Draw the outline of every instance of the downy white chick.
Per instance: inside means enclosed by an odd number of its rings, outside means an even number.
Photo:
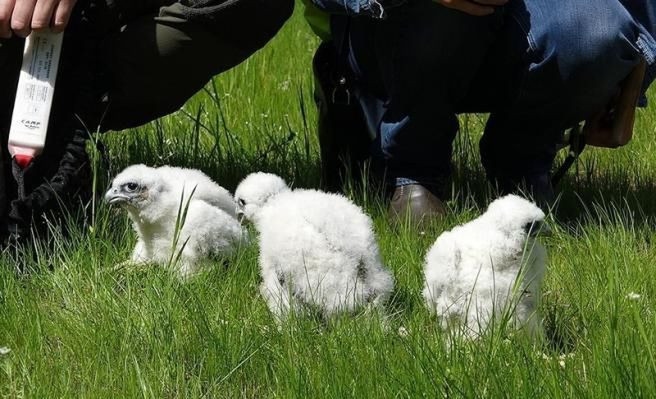
[[[178,270],[181,277],[186,277],[196,271],[198,261],[211,255],[229,253],[244,237],[244,231],[235,216],[235,202],[229,192],[214,182],[200,171],[166,166],[158,168],[154,168],[143,165],[134,165],[127,168],[115,177],[105,196],[106,201],[112,205],[119,205],[126,209],[139,238],[131,258],[132,263],[154,263],[167,266],[179,253]],[[176,220],[188,203],[188,209],[184,223],[179,230],[177,242],[174,249]]]
[[[360,208],[343,196],[314,190],[291,190],[282,178],[272,174],[255,173],[246,177],[239,185],[235,193],[238,206],[238,217],[244,217],[254,224],[259,233],[260,247],[259,261],[263,280],[260,290],[270,309],[279,319],[283,319],[291,309],[302,309],[308,307],[320,310],[325,317],[339,311],[352,311],[364,305],[380,306],[389,296],[393,287],[393,278],[389,271],[384,268],[374,235],[372,221]]]
[[[428,309],[437,314],[444,328],[455,328],[470,338],[477,338],[493,320],[502,320],[505,311],[510,313],[514,327],[523,327],[533,338],[542,334],[541,319],[537,312],[541,284],[546,266],[547,250],[535,239],[538,234],[549,230],[544,223],[545,214],[534,203],[514,195],[509,195],[492,202],[485,213],[475,220],[455,228],[440,235],[426,256],[425,265],[425,286],[423,293]]]

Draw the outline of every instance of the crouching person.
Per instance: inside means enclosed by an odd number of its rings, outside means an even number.
[[[315,57],[315,73],[319,81],[320,134],[326,172],[337,170],[331,164],[344,153],[353,154],[353,135],[371,141],[370,154],[382,159],[392,194],[390,208],[392,217],[409,212],[413,218],[438,217],[445,212],[443,201],[451,171],[452,143],[458,129],[457,114],[471,112],[491,113],[480,146],[482,162],[489,180],[505,193],[523,188],[545,204],[555,198],[550,176],[552,164],[565,130],[582,121],[606,120],[611,125],[630,125],[637,100],[656,75],[655,51],[656,5],[653,1],[615,0],[476,0],[312,0],[308,0],[310,21],[325,40]],[[340,127],[348,118],[349,136],[345,138]],[[342,113],[347,100],[351,105]],[[327,180],[335,181],[334,173]]]
[[[44,215],[61,214],[62,205],[70,207],[84,202],[90,193],[90,166],[84,143],[90,132],[125,129],[143,124],[177,110],[213,77],[239,64],[264,45],[276,34],[293,10],[294,0],[0,0],[0,133],[2,140],[0,166],[0,232],[3,239],[13,234],[27,234],[31,228],[42,224]],[[17,171],[7,150],[8,132],[21,63],[24,39],[31,31],[44,29],[65,32],[63,49],[45,151],[23,171]],[[21,172],[17,184],[12,173]]]

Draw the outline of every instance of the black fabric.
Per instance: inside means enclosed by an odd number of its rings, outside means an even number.
[[[6,93],[15,93],[19,75],[18,75],[21,65],[21,56],[25,40],[15,37],[11,39],[0,39],[0,93],[4,94],[0,96],[0,222],[3,221],[7,212],[8,200],[11,196],[12,183],[11,166],[9,162],[9,153],[6,145],[8,137],[10,123],[14,100],[14,96],[5,94]]]
[[[109,10],[111,18],[114,24],[118,26],[122,26],[136,19],[140,16],[154,12],[158,12],[159,8],[171,5],[177,2],[174,0],[105,0]]]
[[[104,44],[111,85],[107,102],[109,106],[102,123],[102,130],[120,130],[138,126],[178,110],[213,77],[238,65],[267,43],[282,26],[291,13],[294,5],[293,0],[239,0],[204,2],[172,2],[165,0],[115,0],[114,10],[123,16],[141,12],[126,23],[119,33],[110,35]],[[153,9],[144,10],[147,5]]]
[[[17,193],[18,199],[25,199],[26,195],[25,190],[25,174],[27,170],[31,167],[31,164],[27,165],[24,169],[17,163],[15,159],[11,162],[12,174],[17,186]]]
[[[46,232],[46,217],[56,225],[61,221],[61,217],[76,207],[87,202],[91,197],[91,172],[89,160],[86,150],[86,132],[78,130],[68,142],[63,149],[60,160],[53,174],[49,179],[45,179],[36,172],[37,167],[33,173],[31,169],[26,170],[25,179],[31,179],[32,183],[42,181],[23,198],[17,198],[10,203],[8,217],[7,229],[9,234],[20,236],[40,235]],[[38,158],[36,162],[43,166],[53,166],[52,160],[48,158]]]
[[[77,3],[76,12],[65,34],[63,51],[57,85],[55,100],[58,108],[53,111],[53,116],[60,119],[58,128],[76,128],[85,129],[91,132],[95,132],[108,105],[106,100],[109,89],[109,72],[107,68],[108,62],[102,45],[105,37],[113,32],[117,32],[120,28],[112,18],[106,0],[84,0]],[[62,122],[67,126],[61,126]],[[72,121],[67,119],[72,117]]]
[[[85,147],[89,134],[83,121],[97,120],[101,111],[101,100],[105,75],[98,44],[109,28],[107,21],[107,8],[104,0],[98,1],[81,0],[77,4],[65,35],[45,149],[25,170],[20,170],[4,151],[8,137],[7,127],[3,133],[3,155],[5,208],[2,213],[2,232],[5,237],[39,235],[47,229],[45,216],[49,216],[51,222],[55,222],[74,207],[90,199],[90,166]],[[12,65],[10,76],[18,76],[20,64]],[[23,40],[15,39],[17,47],[22,47]],[[20,59],[18,51],[11,56]],[[3,121],[3,126],[9,126],[9,121]]]
[[[326,42],[321,44],[314,56],[313,69],[315,80],[315,88],[314,97],[319,111],[318,128],[321,156],[322,187],[329,191],[340,191],[350,176],[356,182],[361,180],[361,174],[365,162],[369,157],[371,142],[361,107],[353,93],[353,77],[343,57],[332,42]]]
[[[210,30],[224,35],[236,32],[231,38],[236,44],[234,48],[250,55],[256,50],[264,46],[276,33],[291,15],[294,7],[294,0],[180,0],[181,10],[187,20],[203,24]],[[244,26],[250,27],[245,31]]]

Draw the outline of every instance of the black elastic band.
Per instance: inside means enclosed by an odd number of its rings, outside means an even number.
[[[15,180],[17,184],[18,194],[18,199],[23,200],[26,198],[25,183],[25,172],[30,166],[28,165],[25,170],[18,164],[14,158],[12,161],[12,173]]]

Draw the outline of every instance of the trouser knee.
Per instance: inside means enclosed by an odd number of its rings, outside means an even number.
[[[112,83],[109,92],[110,106],[103,122],[104,129],[117,130],[136,126],[176,111],[214,76],[239,64],[266,44],[276,33],[291,14],[294,2],[290,0],[243,0],[226,7],[209,6],[198,8],[189,7],[177,2],[140,17],[109,40],[107,54]]]
[[[553,18],[536,32],[534,39],[537,50],[545,56],[536,63],[537,69],[543,69],[545,73],[559,74],[561,102],[569,105],[573,112],[581,119],[585,119],[605,106],[616,93],[620,83],[640,60],[641,54],[637,45],[639,38],[639,27],[619,2],[602,0],[600,5],[596,2],[576,1],[576,12],[561,12],[558,18]]]

